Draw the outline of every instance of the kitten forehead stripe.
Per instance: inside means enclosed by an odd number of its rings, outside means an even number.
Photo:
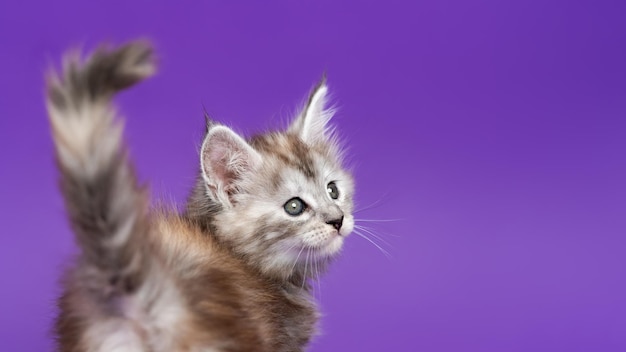
[[[310,148],[296,136],[292,135],[265,135],[261,136],[256,136],[251,140],[251,144],[258,150],[275,156],[287,165],[300,171],[305,176],[310,179],[316,179],[318,176],[315,167]]]

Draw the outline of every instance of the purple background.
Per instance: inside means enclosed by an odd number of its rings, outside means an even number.
[[[245,133],[277,125],[295,110],[325,69],[340,110],[335,121],[349,145],[358,184],[358,204],[375,206],[357,214],[362,219],[402,219],[394,222],[368,223],[389,244],[390,260],[362,238],[351,236],[342,257],[321,282],[322,332],[311,351],[626,351],[626,3],[622,1],[395,1],[341,3],[334,1],[232,2],[74,1],[4,1],[0,3],[0,289],[0,351],[44,351],[53,349],[49,330],[59,289],[56,282],[64,262],[75,250],[58,193],[43,99],[42,73],[69,47],[80,45],[87,49],[104,40],[118,42],[141,36],[154,39],[162,60],[160,75],[119,97],[122,112],[128,117],[127,136],[140,173],[159,195],[182,202],[194,178],[202,129],[202,104],[217,119]]]

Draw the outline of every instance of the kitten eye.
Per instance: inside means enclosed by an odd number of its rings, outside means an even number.
[[[297,216],[302,214],[306,208],[307,206],[300,198],[296,197],[294,197],[285,203],[284,208],[287,214],[291,215],[292,216]]]
[[[338,199],[339,195],[339,192],[335,182],[330,182],[327,186],[327,191],[331,198],[334,199]]]

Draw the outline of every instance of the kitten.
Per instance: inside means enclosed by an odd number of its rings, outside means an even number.
[[[328,126],[333,111],[327,108],[327,87],[324,80],[313,90],[305,107],[286,130],[264,133],[246,140],[225,126],[208,121],[200,156],[200,173],[184,212],[149,208],[148,190],[139,184],[122,138],[122,122],[118,120],[111,101],[115,93],[152,75],[155,71],[154,55],[148,43],[135,42],[116,48],[100,48],[82,62],[76,54],[66,57],[62,74],[49,74],[47,82],[47,104],[65,204],[81,253],[65,277],[56,329],[60,351],[302,351],[314,334],[318,314],[312,298],[309,280],[317,278],[341,249],[344,238],[354,229],[352,176],[342,167],[341,154],[335,135]]]

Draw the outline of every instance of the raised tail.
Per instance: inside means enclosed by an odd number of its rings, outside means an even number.
[[[145,246],[150,226],[147,218],[149,203],[147,192],[139,185],[122,138],[123,124],[116,116],[111,100],[115,93],[142,80],[155,72],[154,55],[149,44],[142,42],[133,42],[117,48],[100,48],[84,60],[76,54],[66,56],[61,74],[53,72],[47,78],[47,105],[56,151],[56,158],[61,177],[60,183],[66,206],[77,241],[82,250],[81,263],[89,274],[86,284],[104,294],[129,293],[135,290],[144,278],[148,259]]]

